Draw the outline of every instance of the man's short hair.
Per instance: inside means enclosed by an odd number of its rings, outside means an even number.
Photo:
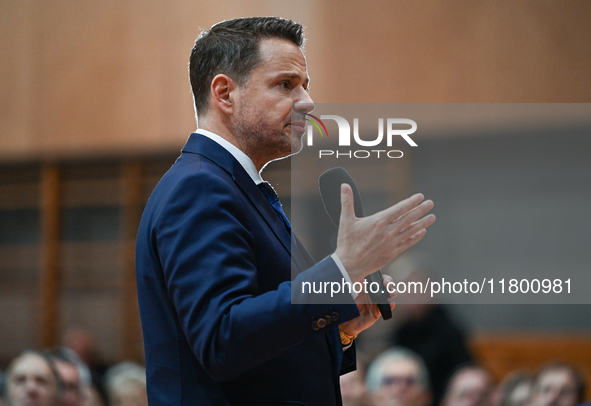
[[[88,386],[92,386],[92,377],[91,372],[87,365],[83,362],[75,351],[70,348],[64,346],[55,348],[48,353],[54,359],[60,360],[67,363],[73,364],[77,368],[79,375],[81,383]]]
[[[376,357],[376,358],[371,364],[367,372],[366,383],[367,391],[376,393],[382,385],[383,373],[387,365],[398,360],[410,360],[416,363],[418,367],[418,374],[417,378],[419,386],[426,390],[430,389],[429,377],[427,368],[422,358],[414,352],[406,348],[400,347],[395,347],[385,351]]]
[[[249,18],[240,18],[221,22],[202,32],[197,39],[191,53],[189,67],[189,74],[194,100],[196,113],[204,113],[208,107],[211,82],[216,75],[221,73],[227,75],[241,86],[245,84],[250,74],[261,62],[258,47],[260,40],[270,38],[278,38],[287,40],[302,48],[304,44],[303,26],[293,21],[275,17],[253,17]]]
[[[585,397],[586,383],[585,377],[579,369],[573,365],[563,362],[553,362],[543,365],[538,372],[534,375],[532,385],[534,391],[538,389],[539,382],[543,375],[552,371],[566,371],[570,374],[575,385],[577,399],[577,403],[582,403]]]

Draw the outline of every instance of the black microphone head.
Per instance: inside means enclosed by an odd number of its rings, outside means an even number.
[[[358,217],[363,217],[363,209],[361,196],[357,187],[352,178],[346,170],[340,167],[336,167],[328,170],[321,174],[319,178],[319,183],[320,193],[325,209],[335,226],[338,227],[340,219],[341,209],[341,185],[345,183],[349,184],[353,190],[355,215]]]

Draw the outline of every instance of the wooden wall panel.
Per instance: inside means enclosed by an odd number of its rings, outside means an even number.
[[[380,0],[367,2],[339,1],[321,2],[324,32],[321,39],[326,50],[325,59],[330,61],[321,72],[322,93],[315,101],[377,102],[590,102],[591,48],[587,46],[591,35],[591,3],[579,0],[567,3],[552,0],[486,1],[473,2],[461,0],[444,1],[422,0],[411,2]]]
[[[92,150],[96,153],[126,148],[132,143],[146,137],[145,132],[160,132],[159,110],[161,73],[159,67],[160,54],[162,47],[156,33],[160,30],[158,7],[161,2],[153,1],[145,2],[145,11],[137,13],[139,6],[130,1],[101,1],[49,0],[37,3],[39,22],[37,28],[41,34],[39,55],[43,68],[43,79],[38,83],[40,127],[37,136],[47,154],[59,154],[62,145],[73,154]],[[147,29],[145,19],[150,22],[151,30]]]
[[[178,151],[189,133],[195,128],[187,72],[188,55],[200,28],[228,18],[256,15],[277,15],[295,19],[306,24],[309,41],[307,47],[313,99],[320,102],[588,102],[591,91],[591,49],[587,45],[591,35],[591,3],[584,0],[513,0],[509,1],[423,0],[412,2],[373,0],[368,2],[325,0],[293,3],[268,0],[249,1],[231,0],[188,2],[166,2],[162,0],[21,0],[1,0],[2,17],[0,49],[6,57],[1,59],[0,118],[0,161],[35,158],[95,156],[104,154],[129,155],[151,151]]]
[[[31,126],[33,102],[32,98],[33,62],[33,54],[30,50],[31,39],[33,24],[31,16],[34,0],[2,0],[0,4],[0,64],[0,158],[11,152],[15,152],[23,156],[34,147]]]

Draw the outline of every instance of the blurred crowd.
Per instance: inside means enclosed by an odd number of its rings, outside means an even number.
[[[483,367],[473,363],[461,365],[455,369],[447,383],[442,399],[438,402],[434,401],[430,374],[423,359],[415,352],[403,347],[392,347],[376,357],[366,370],[362,368],[341,377],[341,383],[344,406],[572,406],[582,404],[585,398],[585,380],[581,372],[575,367],[566,363],[548,363],[535,372],[516,371],[509,374],[497,384],[490,373]]]
[[[585,376],[576,366],[561,362],[554,362],[543,365],[537,371],[521,370],[512,371],[503,377],[496,377],[473,357],[469,348],[464,329],[451,314],[448,306],[431,302],[422,297],[415,301],[409,301],[396,307],[394,320],[382,323],[383,329],[365,341],[361,338],[358,343],[358,370],[340,377],[344,406],[572,406],[582,404],[585,399]],[[416,254],[404,256],[383,270],[397,280],[424,282],[431,275],[433,267],[428,257]]]
[[[468,347],[464,330],[449,313],[449,308],[444,305],[420,301],[396,306],[396,318],[391,321],[381,323],[382,329],[376,327],[357,339],[358,369],[341,377],[341,387],[344,406],[571,406],[584,404],[585,396],[585,378],[580,370],[573,365],[561,362],[548,363],[536,371],[516,370],[496,381],[492,373],[475,361]],[[76,327],[67,330],[61,347],[43,351],[33,349],[25,350],[11,361],[4,372],[0,372],[0,406],[148,406],[145,366],[129,361],[110,366],[100,361],[92,334],[84,328]],[[398,268],[385,269],[400,280],[419,281],[426,277],[426,264],[414,258],[411,262],[398,261]]]
[[[490,372],[472,361],[460,332],[445,315],[445,309],[438,306],[407,306],[407,320],[396,329],[392,338],[396,345],[381,352],[365,368],[363,362],[358,362],[358,370],[340,377],[344,406],[572,406],[582,404],[585,398],[585,380],[583,374],[575,367],[566,363],[549,363],[534,372],[514,371],[497,383]],[[83,331],[75,331],[70,347],[64,346],[46,351],[26,349],[12,360],[4,373],[0,373],[0,406],[147,406],[145,366],[129,361],[110,366],[99,363],[87,342],[91,338]],[[434,340],[429,333],[432,316],[438,320],[435,324],[439,331]],[[429,337],[421,339],[417,331],[425,331]],[[399,344],[409,338],[413,338],[406,347]],[[442,320],[451,325],[444,328],[438,324]],[[435,381],[442,389],[440,393],[436,390]]]
[[[71,346],[63,346],[48,350],[25,349],[12,360],[4,373],[0,372],[0,406],[147,406],[146,379],[145,366],[129,361],[110,366],[97,362],[91,336],[82,329],[72,329],[68,334],[66,340]]]

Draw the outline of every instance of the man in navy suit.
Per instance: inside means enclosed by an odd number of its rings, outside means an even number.
[[[331,304],[315,304],[305,298],[296,298],[300,304],[291,304],[291,287],[306,281],[361,281],[418,240],[435,218],[426,214],[433,205],[418,194],[374,216],[355,219],[351,187],[342,186],[342,213],[337,249],[333,255],[316,264],[291,231],[291,227],[269,185],[258,175],[266,163],[300,151],[304,126],[303,114],[311,111],[306,63],[301,49],[304,40],[301,24],[274,17],[234,19],[215,25],[197,39],[190,60],[190,75],[199,129],[190,136],[180,156],[155,189],[146,206],[138,233],[136,259],[138,293],[145,344],[149,405],[340,405],[339,375],[355,368],[353,337],[380,318],[376,305],[361,304],[361,298],[345,292]]]

